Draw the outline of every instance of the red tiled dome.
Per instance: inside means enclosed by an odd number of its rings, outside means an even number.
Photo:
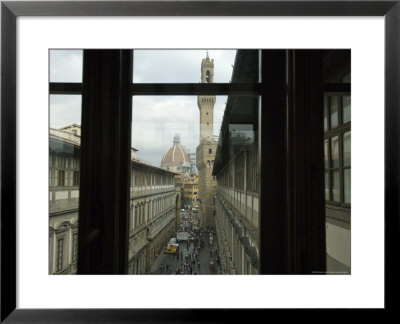
[[[180,136],[179,134],[175,134],[173,141],[173,145],[164,155],[161,162],[161,166],[171,167],[176,166],[182,166],[183,163],[189,163],[189,159],[188,155],[186,151],[180,144]]]
[[[162,159],[162,164],[169,163],[178,163],[189,162],[189,158],[187,153],[183,147],[178,144],[174,144],[164,155]]]

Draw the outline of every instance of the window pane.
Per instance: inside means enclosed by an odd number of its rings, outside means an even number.
[[[175,219],[180,219],[182,208],[190,219],[191,226],[207,227],[207,213],[215,210],[215,190],[204,192],[205,182],[217,184],[211,174],[213,168],[218,140],[218,134],[227,100],[227,96],[134,96],[132,100],[132,142],[131,165],[131,189],[128,268],[130,274],[169,274],[169,270],[159,268],[160,264],[170,264],[174,273],[177,267],[181,270],[180,258],[171,263],[171,255],[176,253],[175,243],[169,241],[179,232],[189,232],[189,220],[182,221],[177,232]],[[199,236],[188,245],[180,243],[178,254],[197,248]],[[200,201],[206,207],[202,209],[202,213],[194,213],[199,207]],[[196,271],[208,272],[205,264],[203,270],[196,267]],[[199,114],[199,105],[205,110]]]
[[[49,57],[50,55],[50,82],[82,82],[82,78],[83,50],[50,50]]]
[[[344,96],[342,97],[343,117],[343,123],[346,123],[350,121],[351,119],[351,97],[349,96]]]
[[[339,181],[339,172],[338,170],[334,170],[333,172],[332,170],[331,184],[332,196],[332,200],[338,202],[340,201]]]
[[[215,219],[219,219],[221,224],[229,219],[221,208],[222,199],[233,208],[239,211],[241,219],[245,217],[252,228],[257,227],[259,218],[258,193],[258,156],[254,152],[259,148],[257,143],[259,96],[238,96],[233,99],[221,96],[134,96],[132,103],[132,142],[131,185],[129,260],[129,273],[147,274],[145,273],[168,274],[168,270],[160,269],[160,264],[172,264],[174,270],[181,267],[179,259],[171,263],[171,254],[177,253],[171,240],[175,232],[175,219],[181,219],[181,209],[185,209],[183,219],[187,216],[191,219],[191,225],[184,219],[179,225],[178,232],[188,232],[194,226],[205,228],[213,226]],[[179,245],[180,252],[193,251],[203,239],[206,244],[210,244],[216,248],[215,236],[211,244],[208,238],[195,236],[194,241]],[[252,236],[245,240],[247,251],[252,254],[253,272],[257,273],[255,260],[257,243]],[[212,274],[207,264],[202,268],[196,270],[202,274]],[[143,262],[135,267],[135,261],[142,258]],[[244,231],[238,227],[233,229],[239,233]],[[243,261],[236,258],[237,265]],[[225,126],[221,131],[222,119]],[[224,258],[228,255],[219,255]],[[223,271],[231,271],[227,268]]]
[[[328,129],[328,113],[329,109],[328,104],[328,98],[326,97],[324,97],[324,131],[327,131]]]
[[[255,236],[250,236],[250,228],[258,229],[259,225],[259,209],[258,204],[260,191],[258,135],[259,96],[230,95],[228,99],[222,125],[217,149],[216,160],[213,171],[218,178],[216,219],[218,238],[235,241],[232,252],[233,261],[237,266],[236,273],[241,274],[245,266],[245,261],[250,259],[251,273],[259,273],[259,269],[255,262],[258,257],[258,245],[255,240]],[[229,265],[230,261],[229,256],[225,254],[223,274],[230,274]],[[235,210],[235,214],[230,214],[227,210]],[[243,258],[240,257],[240,251],[244,251]],[[232,239],[243,236],[243,240]],[[245,218],[247,222],[239,222]],[[225,233],[231,237],[226,237]]]
[[[343,166],[346,167],[350,166],[351,164],[351,133],[350,131],[343,134]]]
[[[329,172],[325,172],[325,200],[330,200],[329,193]]]
[[[331,96],[329,97],[330,109],[330,128],[334,128],[338,126],[338,97],[336,96]]]
[[[62,270],[63,266],[63,243],[64,239],[62,238],[58,239],[57,240],[57,260],[56,271],[58,272]]]
[[[339,166],[339,147],[338,136],[336,136],[331,138],[331,168],[338,168]]]
[[[343,170],[344,174],[344,202],[350,204],[351,202],[351,169],[345,169]]]
[[[205,50],[134,50],[133,83],[197,83],[201,82],[220,83],[227,83],[231,81],[234,62],[235,62],[236,50]],[[199,72],[204,69],[203,73]]]
[[[244,189],[244,160],[245,156],[243,152],[239,154],[238,154],[235,160],[235,189],[243,191]]]
[[[77,242],[79,199],[79,177],[81,129],[81,96],[71,95],[51,95],[50,100],[49,117],[50,121],[49,138],[49,173],[50,173],[49,184],[49,274],[76,274],[77,266]]]
[[[351,72],[348,73],[343,77],[342,82],[345,83],[351,83]]]
[[[330,141],[326,140],[324,142],[324,162],[325,170],[328,169],[329,169],[329,142]]]

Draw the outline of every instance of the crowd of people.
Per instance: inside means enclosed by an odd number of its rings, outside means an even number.
[[[188,241],[179,242],[179,252],[172,256],[172,259],[168,259],[172,264],[161,264],[159,269],[161,274],[185,274],[196,275],[201,273],[200,253],[204,248],[209,250],[209,260],[214,259],[218,266],[220,263],[217,249],[214,249],[213,238],[216,234],[215,230],[211,227],[203,227],[197,226],[196,221],[193,222],[194,216],[191,212],[187,212],[182,219],[179,231],[187,232],[189,235]],[[204,253],[202,257],[204,262]],[[208,263],[205,267],[209,267]],[[208,251],[205,251],[207,256]]]

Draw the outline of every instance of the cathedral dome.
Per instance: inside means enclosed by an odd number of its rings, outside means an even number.
[[[189,162],[189,159],[187,153],[184,148],[180,145],[174,144],[164,155],[162,159],[162,163],[178,163]]]
[[[180,140],[179,135],[174,135],[173,145],[164,155],[161,162],[161,167],[173,171],[184,171],[190,166],[190,162],[189,157],[186,151],[180,144]]]

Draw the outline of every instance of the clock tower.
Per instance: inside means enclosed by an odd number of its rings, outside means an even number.
[[[212,138],[213,132],[213,111],[216,99],[216,96],[198,96],[198,105],[200,112],[200,142],[204,139],[208,139]],[[214,77],[214,59],[210,60],[207,52],[205,59],[202,59],[201,70],[201,83],[213,83]]]
[[[216,150],[218,142],[218,137],[213,135],[213,111],[216,100],[216,96],[198,96],[198,107],[200,111],[200,135],[199,144],[196,150],[196,166],[198,170],[198,196],[199,204],[198,215],[201,226],[210,227],[215,227],[214,216],[215,218],[216,181],[212,175],[212,171],[214,163]],[[205,59],[202,59],[201,68],[201,83],[213,83],[214,79],[214,60],[209,58],[208,51]]]

